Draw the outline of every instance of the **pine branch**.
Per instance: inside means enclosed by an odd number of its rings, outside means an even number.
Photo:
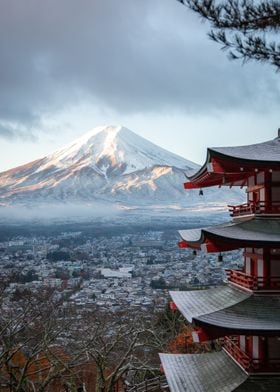
[[[204,18],[211,22],[213,28],[232,29],[239,29],[245,32],[256,30],[267,31],[278,31],[280,27],[280,5],[279,1],[263,1],[258,4],[250,0],[245,0],[241,1],[237,0],[230,0],[223,2],[218,2],[214,0],[176,0],[187,6]]]
[[[235,34],[230,40],[224,31],[210,31],[209,37],[214,41],[222,45],[222,49],[229,49],[229,55],[230,59],[235,60],[240,59],[244,62],[251,60],[255,60],[261,62],[267,62],[275,66],[280,69],[280,46],[273,42],[267,43],[263,37],[255,36],[250,35],[250,36],[243,37],[239,34]]]
[[[212,29],[209,36],[212,40],[222,45],[222,50],[229,50],[229,58],[233,60],[241,59],[244,62],[252,60],[271,64],[280,70],[280,45],[272,41],[268,41],[267,36],[268,32],[278,33],[280,29],[280,2],[273,0],[264,0],[259,2],[255,2],[251,0],[230,0],[222,2],[217,2],[217,0],[177,0],[197,13],[203,18],[210,22]]]

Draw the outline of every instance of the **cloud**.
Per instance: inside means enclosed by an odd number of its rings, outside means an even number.
[[[68,223],[81,222],[94,222],[96,219],[100,226],[100,222],[108,222],[112,223],[112,216],[120,216],[121,212],[117,207],[108,203],[95,203],[86,205],[84,204],[61,203],[30,206],[22,206],[0,204],[0,224],[9,221],[9,223],[17,223],[21,222],[43,224],[52,222],[53,223],[64,223],[67,221]]]
[[[11,140],[16,139],[20,139],[28,141],[34,141],[36,140],[36,136],[34,135],[33,131],[21,125],[13,124],[9,124],[1,123],[0,121],[0,137],[6,139]]]
[[[279,84],[277,76],[264,66],[251,64],[241,67],[239,63],[230,63],[217,46],[208,40],[205,33],[207,29],[194,14],[174,0],[82,0],[50,0],[46,1],[30,0],[15,2],[8,0],[2,0],[0,4],[0,124],[20,124],[20,126],[1,126],[0,136],[10,138],[26,134],[23,130],[39,128],[45,116],[51,117],[62,111],[72,110],[81,103],[88,102],[97,107],[110,109],[124,114],[155,113],[170,111],[203,114],[221,110],[233,110],[243,108],[252,111],[269,110],[279,98]]]

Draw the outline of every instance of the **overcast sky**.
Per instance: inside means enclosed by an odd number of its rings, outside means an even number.
[[[165,148],[199,163],[205,159],[205,146],[232,145],[259,142],[276,136],[280,121],[279,115],[280,91],[279,76],[272,67],[251,63],[244,65],[230,61],[217,45],[207,38],[208,24],[202,24],[198,17],[175,0],[0,0],[0,134],[1,152],[0,171],[32,160],[53,151],[98,125],[107,124],[121,124]]]

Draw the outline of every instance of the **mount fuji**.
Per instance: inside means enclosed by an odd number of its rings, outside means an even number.
[[[55,205],[68,203],[80,205],[84,204],[98,205],[98,203],[108,203],[113,205],[145,207],[155,205],[185,207],[201,204],[226,205],[227,201],[240,201],[240,193],[235,191],[212,189],[206,192],[203,200],[199,198],[197,191],[184,191],[183,184],[186,180],[185,174],[191,170],[197,169],[198,165],[166,150],[154,144],[122,126],[103,126],[94,129],[67,146],[47,156],[32,162],[0,173],[0,205],[5,206],[19,206]]]

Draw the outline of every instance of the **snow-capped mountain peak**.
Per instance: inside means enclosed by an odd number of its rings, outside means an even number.
[[[186,169],[196,168],[197,165],[163,149],[157,146],[126,128],[122,126],[115,126],[109,125],[95,128],[64,148],[57,151],[48,157],[46,164],[42,166],[39,170],[44,170],[54,165],[60,168],[79,163],[79,167],[84,166],[90,166],[99,172],[103,173],[106,177],[115,174],[127,174],[137,170],[141,170],[156,165],[173,166]]]
[[[197,196],[191,201],[193,196],[191,192],[186,193],[182,186],[185,179],[185,172],[197,168],[196,164],[187,160],[160,147],[122,126],[102,126],[94,129],[63,148],[43,158],[19,167],[0,173],[0,204],[22,204],[32,205],[40,203],[58,203],[62,202],[79,203],[91,202],[130,203],[134,205],[164,204],[197,202]]]

